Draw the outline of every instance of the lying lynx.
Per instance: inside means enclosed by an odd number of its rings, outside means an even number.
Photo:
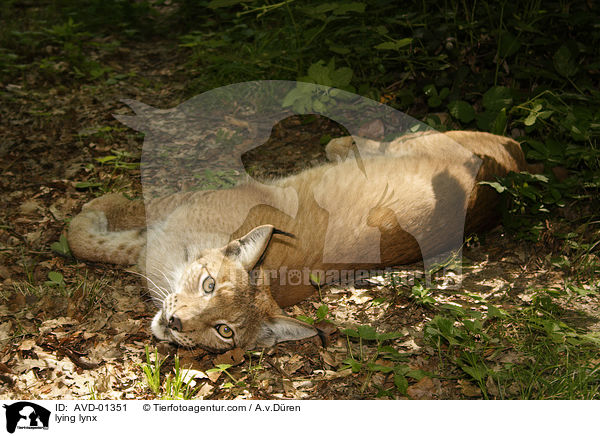
[[[351,137],[337,138],[327,145],[327,156],[334,161],[266,185],[251,181],[226,190],[181,193],[147,202],[130,201],[117,194],[106,195],[88,203],[70,224],[68,239],[72,252],[80,259],[119,264],[138,264],[159,307],[150,327],[157,338],[188,347],[200,346],[210,351],[220,352],[237,347],[245,349],[271,346],[281,341],[302,339],[316,334],[316,328],[284,315],[281,308],[300,302],[315,291],[313,284],[300,280],[286,282],[271,272],[291,270],[315,273],[321,284],[333,281],[323,272],[407,264],[426,257],[421,253],[441,253],[461,242],[463,231],[472,232],[486,228],[495,222],[496,195],[493,189],[476,183],[514,171],[529,170],[519,144],[510,139],[485,133],[456,131],[444,133],[417,134],[386,143],[357,138],[353,148]],[[328,200],[328,211],[322,207],[322,198]],[[233,235],[221,229],[235,229]]]

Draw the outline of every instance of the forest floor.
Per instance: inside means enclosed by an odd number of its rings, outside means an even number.
[[[155,311],[137,276],[122,267],[80,262],[69,256],[63,239],[69,220],[88,201],[105,192],[121,191],[133,198],[141,195],[139,160],[144,137],[117,122],[112,114],[131,114],[121,98],[135,99],[162,109],[180,104],[186,75],[171,44],[139,43],[114,50],[102,61],[127,78],[113,83],[28,86],[43,81],[31,70],[24,83],[2,83],[3,102],[0,108],[0,217],[0,399],[132,399],[161,398],[244,399],[357,399],[390,398],[435,399],[486,398],[525,398],[549,393],[527,378],[537,371],[557,372],[556,379],[578,373],[571,368],[564,374],[559,368],[569,346],[597,341],[600,324],[597,288],[590,282],[579,283],[552,262],[555,249],[551,242],[535,244],[512,239],[500,226],[465,247],[463,263],[464,280],[459,290],[398,285],[386,277],[366,289],[328,288],[288,311],[290,315],[316,318],[316,311],[325,304],[328,313],[320,315],[334,327],[326,345],[315,338],[247,353],[231,361],[197,350],[179,350],[155,341],[148,328]],[[287,174],[325,159],[322,136],[343,134],[331,121],[314,117],[307,121],[289,119],[277,126],[266,149],[248,155],[248,161],[266,175]],[[540,363],[539,355],[531,354],[537,337],[545,347],[551,342],[557,348],[546,353],[557,361]],[[597,348],[588,355],[589,371],[599,367]],[[582,390],[592,397],[597,393],[597,384]],[[177,366],[188,371],[184,374],[174,372]],[[176,387],[167,380],[184,382]]]

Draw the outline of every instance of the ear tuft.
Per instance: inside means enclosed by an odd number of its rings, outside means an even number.
[[[224,254],[228,257],[235,259],[241,263],[247,271],[253,269],[262,257],[268,245],[275,228],[269,224],[257,227],[241,238],[233,241],[224,247]]]
[[[261,325],[256,344],[257,347],[270,347],[280,342],[286,341],[299,340],[317,335],[317,330],[311,325],[287,316],[280,315],[272,317]]]

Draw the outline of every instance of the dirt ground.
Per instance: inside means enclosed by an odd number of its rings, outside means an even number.
[[[480,398],[482,391],[451,370],[439,378],[440,364],[436,350],[423,340],[423,325],[434,317],[434,310],[415,303],[407,294],[383,280],[364,289],[323,288],[322,294],[288,310],[291,315],[312,316],[323,303],[329,307],[328,318],[335,328],[324,347],[318,337],[244,355],[226,373],[209,371],[224,360],[198,350],[178,350],[155,341],[148,329],[154,310],[137,277],[121,267],[81,262],[61,254],[60,242],[68,221],[88,201],[104,191],[121,191],[132,197],[141,195],[140,174],[134,163],[139,159],[143,138],[114,119],[112,115],[131,113],[119,100],[126,96],[164,109],[179,104],[183,91],[170,49],[150,46],[117,49],[110,65],[118,72],[136,72],[135,79],[110,85],[50,84],[46,88],[33,70],[23,84],[2,83],[3,103],[0,112],[0,218],[0,399],[132,399],[157,398],[146,383],[142,365],[146,360],[146,346],[168,356],[163,366],[163,375],[172,372],[176,352],[182,368],[190,368],[197,399],[351,399],[374,398],[382,391],[392,392],[383,398]],[[477,306],[471,295],[477,295],[504,309],[527,302],[534,288],[563,284],[562,273],[547,268],[545,259],[552,247],[515,242],[498,227],[484,237],[481,243],[465,248],[466,268],[461,291],[435,291],[437,302]],[[265,175],[286,175],[325,159],[322,141],[323,134],[340,135],[344,132],[329,120],[317,119],[305,123],[294,119],[282,123],[274,132],[268,147],[250,153],[243,159]],[[355,325],[371,325],[379,332],[398,332],[400,336],[388,342],[412,369],[428,375],[410,385],[405,396],[394,390],[393,374],[382,371],[354,373],[344,362],[354,351],[374,356],[377,345],[352,343],[338,330]],[[589,299],[576,308],[590,314],[578,321],[593,331],[600,328],[596,303]],[[97,158],[118,155],[124,166],[98,162]]]

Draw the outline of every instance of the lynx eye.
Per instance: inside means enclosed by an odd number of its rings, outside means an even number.
[[[222,337],[227,339],[232,337],[233,335],[233,331],[231,328],[224,324],[220,324],[214,327],[217,331]]]
[[[211,276],[207,276],[204,280],[202,284],[202,288],[205,293],[209,294],[213,292],[215,287],[215,281]]]

